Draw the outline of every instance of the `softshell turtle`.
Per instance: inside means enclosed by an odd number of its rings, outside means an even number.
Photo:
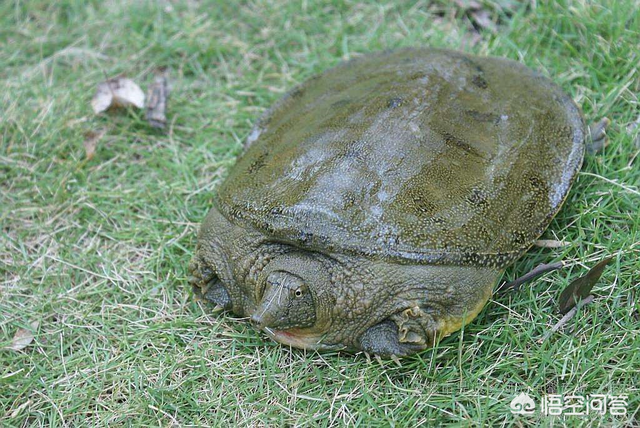
[[[426,348],[473,319],[482,309],[506,267],[524,253],[547,227],[565,199],[582,163],[588,131],[578,106],[546,77],[517,62],[437,49],[407,49],[363,56],[322,73],[292,90],[264,114],[246,140],[246,150],[219,189],[213,206],[202,224],[191,269],[194,289],[204,298],[251,321],[278,342],[300,348],[360,350],[383,356],[404,356]]]

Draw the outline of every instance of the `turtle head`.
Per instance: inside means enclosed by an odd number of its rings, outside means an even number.
[[[267,276],[264,286],[261,302],[251,318],[252,322],[262,327],[266,327],[277,330],[285,330],[295,328],[309,328],[314,326],[316,321],[316,308],[313,293],[303,278],[285,271],[273,271]]]
[[[267,265],[260,276],[256,296],[257,306],[251,317],[251,321],[277,341],[298,347],[315,349],[319,347],[319,342],[331,323],[331,307],[330,278],[320,261],[313,255],[297,252],[280,255]]]

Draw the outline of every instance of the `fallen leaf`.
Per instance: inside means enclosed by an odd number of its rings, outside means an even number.
[[[603,151],[603,150],[608,144],[608,139],[606,135],[606,131],[610,123],[609,119],[605,117],[589,126],[589,137],[586,143],[586,151],[590,154],[595,154]]]
[[[629,134],[633,137],[633,135],[635,131],[640,125],[640,116],[638,116],[638,118],[633,122],[628,125],[627,125],[626,129]],[[635,148],[636,148],[640,149],[640,132],[639,132],[634,139],[633,143]]]
[[[15,418],[19,415],[22,410],[29,406],[32,402],[30,399],[20,405],[15,409],[13,411],[10,416],[11,419]]]
[[[111,108],[126,107],[131,106],[139,108],[144,108],[145,95],[138,85],[130,79],[122,77],[111,79],[99,84],[95,94],[91,102],[94,112],[98,114]]]
[[[89,161],[93,158],[97,144],[101,138],[105,135],[106,129],[103,128],[96,131],[90,131],[85,134],[85,138],[83,143],[86,153],[86,157]]]
[[[470,12],[470,16],[474,23],[476,23],[479,27],[495,32],[497,29],[496,25],[492,19],[490,12],[486,10],[478,10]]]
[[[547,248],[559,248],[564,247],[570,245],[570,243],[565,241],[559,240],[551,240],[541,239],[543,240],[538,240],[534,242],[534,245],[538,247]]]
[[[465,10],[478,10],[482,8],[482,6],[478,1],[474,0],[454,0],[455,5],[460,9]]]
[[[169,89],[167,79],[167,71],[165,67],[159,71],[154,78],[153,82],[149,88],[148,93],[148,101],[147,105],[146,118],[150,125],[155,128],[164,128],[166,124],[166,106],[169,93]]]
[[[592,289],[602,274],[606,265],[612,260],[612,257],[608,257],[601,261],[592,268],[590,269],[588,273],[576,279],[564,289],[559,298],[559,302],[560,312],[564,314],[571,310],[579,301],[586,298],[590,293]]]
[[[4,348],[10,350],[19,351],[25,348],[33,341],[35,332],[39,325],[39,321],[34,321],[30,323],[30,329],[19,328],[16,332],[13,338],[11,345]]]
[[[638,116],[635,121],[628,124],[626,128],[626,129],[629,134],[632,134],[640,125],[640,116]]]

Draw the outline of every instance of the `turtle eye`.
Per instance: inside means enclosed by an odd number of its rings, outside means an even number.
[[[294,293],[296,297],[301,297],[303,294],[303,292],[301,288],[297,288]]]

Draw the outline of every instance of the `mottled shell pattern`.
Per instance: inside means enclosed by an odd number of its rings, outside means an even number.
[[[355,59],[329,70],[294,89],[263,116],[249,137],[247,150],[219,191],[216,206],[225,216],[254,227],[273,239],[320,251],[345,252],[414,263],[451,264],[503,267],[523,253],[544,230],[564,200],[583,159],[585,125],[577,105],[547,78],[516,62],[504,59],[480,57],[440,49],[405,49]]]

